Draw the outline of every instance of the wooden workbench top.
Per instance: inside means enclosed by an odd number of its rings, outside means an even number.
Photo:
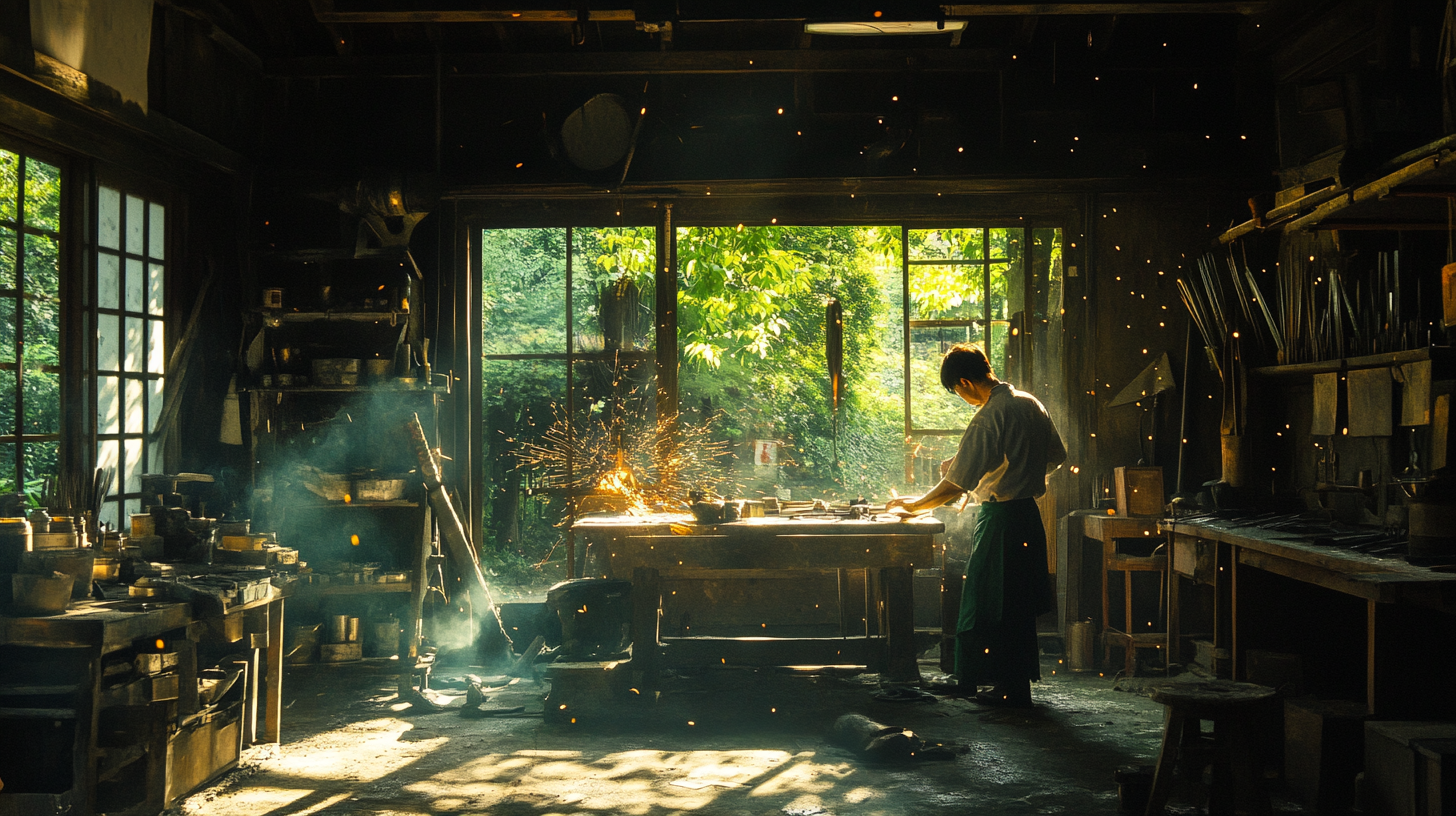
[[[58,646],[100,646],[103,653],[130,646],[133,640],[188,625],[193,619],[190,604],[174,602],[145,602],[137,601],[76,601],[64,612],[55,615],[35,617],[22,617],[0,612],[0,644],[20,644]]]
[[[1442,572],[1410,564],[1400,557],[1378,556],[1330,546],[1320,546],[1309,542],[1308,537],[1281,530],[1268,530],[1253,526],[1242,526],[1236,521],[1181,522],[1176,520],[1164,520],[1159,526],[1163,531],[1226,543],[1238,548],[1241,563],[1378,602],[1408,602],[1445,611],[1456,611],[1456,573]]]
[[[631,535],[665,535],[672,534],[698,536],[750,537],[758,535],[782,536],[805,535],[932,535],[944,532],[944,523],[930,515],[910,517],[900,520],[766,516],[716,524],[699,524],[690,514],[654,514],[643,516],[611,515],[580,518],[573,525],[574,530],[588,532],[595,530],[616,532]]]

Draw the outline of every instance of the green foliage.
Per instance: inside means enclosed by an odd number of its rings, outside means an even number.
[[[0,150],[0,364],[10,364],[0,369],[0,434],[57,434],[61,429],[59,354],[61,314],[59,270],[60,170],[55,166]],[[58,472],[58,442],[25,443],[22,490],[37,492],[41,478]],[[16,483],[14,447],[6,445],[0,455],[0,493],[13,490]],[[16,416],[17,381],[21,383],[25,416]]]

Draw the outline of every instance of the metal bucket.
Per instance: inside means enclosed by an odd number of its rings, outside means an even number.
[[[1094,670],[1094,640],[1093,623],[1090,619],[1083,621],[1067,624],[1066,650],[1067,666],[1070,671],[1077,672],[1085,672]]]

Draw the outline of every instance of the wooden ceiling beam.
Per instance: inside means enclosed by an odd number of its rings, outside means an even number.
[[[1265,0],[1236,0],[1232,2],[1146,2],[1022,3],[977,4],[947,4],[940,7],[947,17],[1007,16],[1030,15],[1118,15],[1143,14],[1193,14],[1214,15],[1218,14],[1251,15],[1265,12],[1271,4]]]
[[[578,10],[534,10],[524,9],[517,11],[483,10],[402,10],[340,11],[329,1],[326,8],[318,8],[322,4],[315,2],[315,15],[321,23],[396,24],[401,23],[564,22],[577,22]],[[588,10],[588,20],[592,22],[636,22],[635,13],[631,9],[599,10]]]
[[[812,51],[632,52],[445,55],[444,70],[449,77],[488,76],[496,77],[786,73],[840,73],[975,72],[1000,68],[1006,58],[1004,49],[959,49],[955,50],[835,51]],[[264,73],[279,78],[410,78],[435,76],[434,58],[425,54],[358,58],[312,57],[269,61]]]

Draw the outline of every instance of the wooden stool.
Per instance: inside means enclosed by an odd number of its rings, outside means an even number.
[[[1209,814],[1232,814],[1237,811],[1262,816],[1272,813],[1255,758],[1258,743],[1253,726],[1260,710],[1275,694],[1274,690],[1260,685],[1227,681],[1208,681],[1192,683],[1159,685],[1153,688],[1151,699],[1165,705],[1165,731],[1144,816],[1162,816],[1171,787],[1175,763],[1181,763],[1185,772],[1201,773],[1203,766],[1213,764],[1213,777],[1209,792]],[[1211,736],[1202,734],[1200,724],[1204,719],[1214,724]]]

